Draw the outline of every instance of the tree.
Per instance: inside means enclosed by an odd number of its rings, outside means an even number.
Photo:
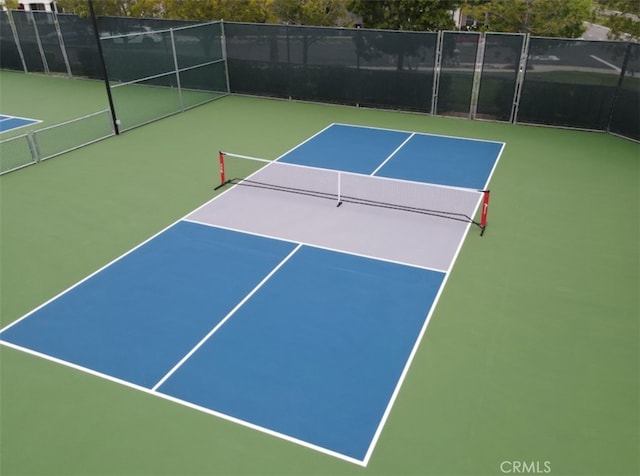
[[[640,3],[636,0],[598,0],[596,5],[598,17],[598,23],[611,28],[610,36],[614,39],[618,39],[631,37],[636,39],[640,39]]]
[[[482,23],[480,29],[487,31],[500,32],[527,33],[538,36],[574,38],[581,36],[585,29],[584,22],[593,19],[593,7],[592,0],[467,0],[462,11]]]
[[[456,0],[388,0],[382,1],[352,0],[349,4],[349,10],[362,17],[363,26],[369,29],[379,29],[421,31],[430,31],[455,28],[453,17],[453,12],[463,2]],[[396,69],[401,72],[406,66],[406,57],[415,56],[422,47],[423,37],[392,34],[383,34],[382,32],[363,35],[357,35],[354,40],[358,56],[369,60],[383,53],[394,56],[396,60]]]
[[[130,13],[129,6],[131,2],[124,2],[120,0],[99,0],[93,2],[95,14],[99,16],[129,16]],[[73,13],[82,17],[89,17],[89,6],[87,0],[57,0],[56,3],[58,8],[63,11],[69,13]]]
[[[435,31],[435,30],[454,29],[455,25],[453,18],[453,12],[462,4],[462,0],[382,0],[378,1],[360,0],[352,0],[348,6],[350,11],[362,17],[364,27],[368,28],[402,30]]]
[[[272,7],[273,14],[280,22],[293,25],[332,26],[349,26],[351,22],[344,0],[273,0]]]
[[[209,21],[223,19],[228,21],[261,23],[270,22],[275,20],[271,10],[272,0],[163,0],[162,4],[164,12],[163,18]],[[157,0],[137,0],[137,3],[145,2],[158,4]]]
[[[94,8],[97,16],[113,16],[155,18],[182,19],[200,21],[225,20],[232,21],[262,23],[276,20],[272,13],[271,5],[274,0],[126,0],[94,0]],[[89,16],[88,0],[57,0],[58,7],[64,11],[74,13],[81,16]]]
[[[351,22],[344,0],[273,0],[272,9],[273,13],[277,18],[279,22],[289,25],[334,26],[349,26]],[[307,67],[309,55],[309,50],[312,44],[323,38],[324,35],[314,34],[314,30],[305,28],[299,30],[302,42],[302,63],[305,68]],[[276,54],[277,43],[275,37],[271,47],[272,55]]]

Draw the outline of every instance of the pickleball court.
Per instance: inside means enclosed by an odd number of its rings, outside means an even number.
[[[467,233],[480,231],[477,219],[491,177],[505,144],[501,143],[333,123],[272,162],[229,152],[225,158],[225,172],[230,180],[212,200],[6,328],[0,333],[2,343],[361,465],[367,464]],[[257,171],[237,177],[233,174],[250,164]]]

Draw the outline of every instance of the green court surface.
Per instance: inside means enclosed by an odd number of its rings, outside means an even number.
[[[0,347],[0,475],[480,475],[513,474],[516,464],[551,475],[637,475],[639,471],[639,378],[640,156],[638,144],[606,134],[435,117],[413,114],[230,96],[0,177],[0,321],[6,326],[215,196],[218,150],[273,159],[334,122],[501,141],[507,144],[491,182],[492,199],[486,235],[469,234],[369,463],[362,467],[76,370],[5,347]],[[29,96],[13,97],[15,74],[2,73],[0,105],[3,113],[53,120],[64,118]],[[78,115],[106,106],[102,83],[52,78],[69,90],[68,112]],[[91,100],[75,100],[85,92]]]
[[[21,134],[30,129],[39,129],[100,111],[109,108],[104,83],[96,81],[77,79],[69,79],[65,77],[51,77],[35,74],[26,74],[8,71],[0,71],[0,107],[3,114],[32,118],[43,122],[28,127],[0,134],[0,140]]]

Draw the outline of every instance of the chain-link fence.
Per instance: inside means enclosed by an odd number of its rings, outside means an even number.
[[[449,32],[415,32],[274,25],[225,22],[199,23],[169,20],[106,17],[98,19],[99,35],[116,117],[122,131],[232,93],[415,111],[431,114],[606,131],[640,141],[640,47],[637,43],[532,37],[524,34]],[[47,12],[0,11],[0,68],[99,79],[104,79],[94,30],[90,19]]]
[[[521,34],[450,32],[429,33],[231,23],[225,23],[227,57],[231,92],[315,101],[420,111],[431,114],[598,130],[608,130],[640,141],[638,70],[638,45],[624,42],[542,38]]]
[[[112,136],[115,134],[109,110],[107,109],[49,126],[39,128],[19,136],[0,141],[0,175],[12,171],[43,161]]]
[[[213,100],[228,93],[227,77],[222,45],[222,22],[215,22],[158,30],[148,26],[138,27],[134,32],[130,26],[128,33],[113,35],[101,32],[101,44],[116,116],[123,131]]]
[[[51,12],[0,11],[0,67],[4,69],[96,79],[105,79],[106,72],[113,111],[100,110],[72,120],[31,131],[17,138],[0,141],[0,174],[24,167],[113,135],[116,130],[124,131],[210,101],[229,93],[227,72],[223,44],[222,22],[204,23],[127,18],[100,18],[98,24],[100,47],[92,23],[89,19],[71,15],[56,14]]]

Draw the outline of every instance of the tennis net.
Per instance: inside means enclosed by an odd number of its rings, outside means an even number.
[[[486,228],[489,199],[489,191],[454,187],[375,176],[268,160],[226,152],[219,152],[219,182],[216,189],[229,185],[252,187],[299,195],[309,196],[332,201],[339,207],[343,204],[352,204],[389,209],[469,223],[480,228],[482,237]],[[474,218],[481,203],[480,219]]]

